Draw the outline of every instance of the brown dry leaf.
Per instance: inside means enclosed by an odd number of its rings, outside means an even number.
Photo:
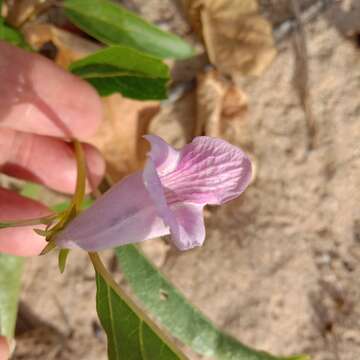
[[[195,30],[200,33],[205,44],[211,63],[215,65],[223,73],[236,77],[240,75],[253,75],[258,76],[265,70],[272,61],[276,54],[272,32],[272,28],[269,22],[258,13],[258,5],[256,0],[182,0],[186,8],[191,22]]]
[[[253,155],[254,146],[253,145],[253,138],[249,121],[248,112],[248,97],[241,89],[231,82],[226,80],[216,71],[212,70],[198,76],[197,99],[195,136],[204,135],[222,138],[240,147],[249,154],[252,160],[255,169],[255,159]]]
[[[43,1],[39,0],[9,0],[7,6],[8,4],[7,22],[15,27],[19,27],[33,15],[42,5]]]
[[[105,110],[105,118],[95,136],[88,141],[99,148],[106,160],[108,173],[112,181],[116,181],[130,173],[137,170],[142,167],[147,149],[147,143],[142,137],[147,131],[149,123],[153,117],[159,110],[159,102],[150,102],[138,101],[125,98],[118,94],[103,99]]]
[[[199,136],[203,134],[210,136],[217,137],[221,137],[221,114],[223,106],[223,101],[227,88],[226,83],[220,80],[217,71],[210,71],[208,72],[199,74],[197,78],[197,109],[196,119],[195,136]]]
[[[195,136],[204,135],[223,138],[245,149],[250,150],[249,144],[252,137],[249,131],[248,104],[248,97],[243,91],[232,82],[222,77],[217,70],[212,70],[198,75],[196,100],[197,98]]]
[[[67,69],[71,62],[72,62],[88,55],[100,49],[102,47],[95,43],[85,39],[77,35],[48,24],[29,23],[22,29],[24,36],[28,43],[36,49],[40,49],[45,43],[52,42],[57,49],[57,54],[54,62]]]

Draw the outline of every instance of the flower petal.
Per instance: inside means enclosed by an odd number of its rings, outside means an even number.
[[[172,209],[173,212],[177,221],[177,227],[170,227],[170,231],[172,236],[172,239],[176,246],[181,250],[187,250],[197,246],[201,246],[205,239],[205,227],[203,217],[203,206],[201,205],[187,203],[189,204],[176,204]]]
[[[251,180],[251,162],[244,152],[237,147],[230,144],[223,140],[204,136],[195,138],[192,143],[187,145],[181,150],[176,169],[170,173],[164,175],[160,174],[161,182],[165,189],[165,195],[169,205],[182,202],[190,203],[219,205],[235,198],[243,192]]]
[[[196,246],[201,246],[205,238],[205,229],[202,211],[204,205],[194,204],[175,204],[171,209],[167,203],[167,200],[165,196],[164,190],[152,159],[148,159],[143,174],[144,183],[149,193],[160,216],[166,225],[170,227],[171,238],[176,247],[181,250],[186,250]]]
[[[155,135],[145,135],[144,137],[151,145],[151,150],[148,155],[154,163],[156,167],[157,172],[162,175],[173,171],[176,169],[180,155],[180,152],[168,144],[161,138]]]
[[[163,220],[166,226],[172,227],[176,226],[176,221],[175,217],[173,213],[168,206],[163,187],[158,174],[153,160],[149,158],[146,163],[144,168],[143,175],[143,179],[144,185],[147,190],[149,195],[152,199],[155,207],[159,215]]]
[[[116,185],[101,198],[89,209],[73,220],[56,238],[59,247],[80,247],[88,251],[94,251],[125,244],[132,243],[171,233],[173,242],[179,249],[183,250],[202,245],[205,237],[205,230],[202,211],[205,204],[221,204],[238,196],[247,186],[251,177],[251,163],[245,154],[238,148],[222,140],[208,137],[198,137],[180,151],[174,149],[157,136],[146,136],[152,147],[143,172],[135,173]]]
[[[152,200],[144,186],[141,172],[137,172],[114,186],[99,199],[93,206],[82,213],[77,217],[61,232],[56,236],[56,242],[59,247],[68,248],[80,247],[88,251],[95,251],[126,244],[139,242],[148,239],[169,234],[169,230],[157,213]]]

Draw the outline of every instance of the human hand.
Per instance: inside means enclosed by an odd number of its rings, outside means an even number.
[[[93,88],[82,80],[63,70],[42,56],[30,53],[0,41],[0,171],[8,175],[42,184],[60,192],[69,193],[74,192],[76,180],[76,162],[71,144],[64,140],[76,139],[83,140],[94,133],[102,118],[102,108],[101,101]],[[0,233],[0,252],[16,255],[27,256],[38,254],[46,244],[43,237],[36,234],[31,227],[2,229]],[[35,218],[47,215],[51,212],[41,203],[27,199],[11,191],[0,187],[0,220],[15,220]],[[91,145],[85,144],[84,149],[91,183],[97,185],[104,174],[105,165],[100,153]]]
[[[70,144],[65,141],[75,138],[82,140],[93,134],[102,119],[102,107],[101,102],[95,91],[87,83],[59,68],[54,64],[41,56],[29,53],[0,41],[0,171],[8,175],[42,184],[61,192],[70,193],[74,191],[76,180],[76,161]],[[43,238],[36,234],[31,227],[22,227],[0,230],[0,252],[16,255],[25,256],[38,254],[46,244]],[[23,197],[13,192],[0,187],[0,220],[15,220],[35,218],[49,214],[50,210],[40,203]],[[100,181],[105,169],[104,162],[100,154],[94,147],[85,144],[84,148],[90,180],[96,186]],[[9,358],[9,347],[6,338],[0,336],[0,360]]]
[[[9,347],[6,338],[0,336],[0,360],[4,360],[8,359],[9,355]]]

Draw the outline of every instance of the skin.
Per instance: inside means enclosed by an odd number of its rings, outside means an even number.
[[[60,192],[70,193],[74,191],[76,180],[76,162],[70,140],[75,138],[83,140],[94,133],[102,118],[102,106],[101,101],[94,89],[85,82],[58,67],[53,63],[40,55],[29,53],[0,41],[0,171],[10,176],[39,183]],[[32,226],[0,230],[0,252],[21,256],[31,256],[39,254],[45,245],[44,239],[35,233]],[[36,218],[50,213],[49,209],[39,202],[27,199],[7,189],[0,188],[0,221]],[[84,148],[90,182],[94,186],[100,182],[105,170],[105,164],[99,152],[92,146],[85,143]],[[0,336],[0,360],[8,359],[9,348],[4,338]],[[88,183],[87,190],[91,189]]]
[[[0,360],[5,360],[9,358],[9,347],[7,342],[5,338],[4,337],[0,337]]]

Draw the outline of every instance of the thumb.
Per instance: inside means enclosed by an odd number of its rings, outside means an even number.
[[[0,335],[0,360],[7,360],[9,357],[9,348],[8,343],[5,337],[1,337]]]

